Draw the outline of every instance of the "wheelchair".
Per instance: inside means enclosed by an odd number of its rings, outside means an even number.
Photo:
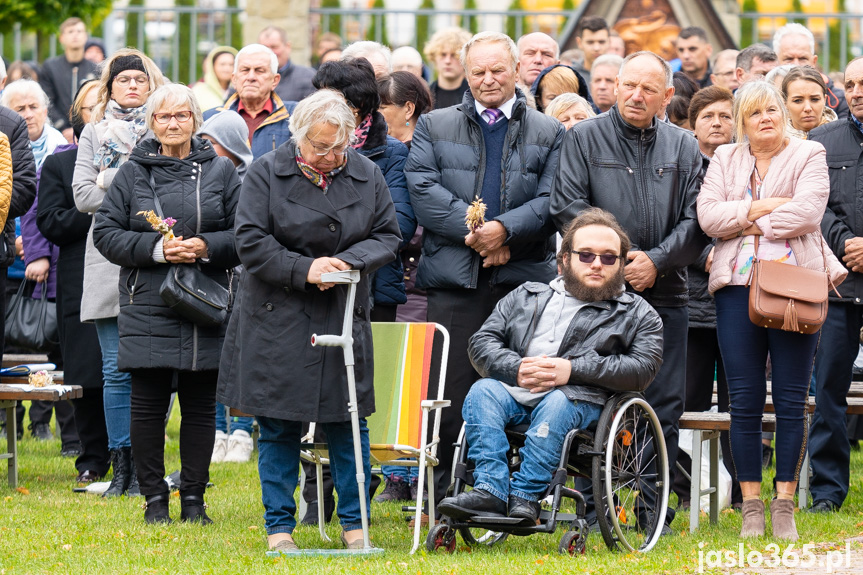
[[[524,536],[540,533],[554,533],[560,523],[568,528],[559,541],[558,551],[573,556],[585,553],[589,527],[585,518],[586,504],[584,494],[565,485],[569,476],[591,479],[597,525],[608,548],[626,552],[647,552],[658,542],[664,524],[669,493],[669,470],[664,436],[657,415],[640,393],[622,393],[610,396],[593,428],[570,430],[565,438],[558,466],[542,499],[551,499],[551,505],[543,505],[535,525],[517,518],[494,516],[474,516],[467,520],[457,520],[444,516],[438,524],[430,528],[425,546],[430,553],[440,549],[451,553],[456,550],[456,532],[469,547],[495,545],[504,541],[509,535]],[[453,480],[448,495],[457,495],[473,486],[473,465],[468,459],[463,426],[454,459]],[[520,465],[519,449],[523,447],[528,425],[505,429],[510,444],[507,455],[511,475]],[[575,500],[576,513],[561,513],[563,498]],[[642,498],[646,495],[654,501],[656,512],[648,511]]]

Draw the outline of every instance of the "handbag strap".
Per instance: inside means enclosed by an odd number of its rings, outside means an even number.
[[[157,214],[160,219],[164,219],[164,214],[161,205],[160,201],[156,192],[154,177],[152,169],[149,169],[149,181],[151,188],[153,192],[153,196],[155,205],[155,210]]]

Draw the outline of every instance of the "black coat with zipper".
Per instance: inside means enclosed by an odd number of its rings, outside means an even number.
[[[187,240],[197,236],[207,243],[208,261],[197,260],[198,269],[227,288],[231,269],[238,264],[233,227],[240,186],[236,171],[229,159],[217,156],[209,142],[193,137],[190,155],[182,160],[158,154],[159,142],[151,139],[140,142],[115,177],[95,218],[93,237],[96,248],[111,262],[121,267],[119,285],[120,313],[118,318],[119,336],[118,366],[121,371],[151,368],[169,368],[187,371],[216,370],[218,366],[226,324],[216,329],[198,327],[169,308],[159,294],[160,287],[173,264],[154,262],[153,255],[154,246],[163,239],[138,212],[155,210],[154,192],[158,194],[164,217],[175,218],[174,234]],[[156,190],[150,184],[151,172]]]

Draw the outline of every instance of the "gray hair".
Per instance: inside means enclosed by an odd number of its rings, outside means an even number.
[[[749,73],[751,69],[753,60],[757,58],[759,60],[766,63],[771,62],[775,62],[778,58],[776,52],[764,44],[753,44],[744,49],[737,55],[736,64],[736,68],[741,68],[744,72]]]
[[[278,73],[278,59],[274,52],[271,49],[264,45],[255,43],[245,46],[237,53],[234,64],[234,73],[238,72],[241,57],[245,55],[259,54],[260,53],[269,55],[270,59],[271,71],[274,75]]]
[[[780,129],[782,130],[783,137],[788,135],[789,113],[784,103],[784,99],[780,91],[772,83],[762,80],[743,83],[735,93],[732,114],[734,121],[734,140],[739,144],[745,144],[749,139],[745,136],[744,125],[745,119],[749,117],[754,111],[763,109],[770,105],[775,104],[780,110],[782,117]]]
[[[637,57],[649,55],[656,59],[662,65],[666,80],[666,89],[674,87],[673,80],[673,72],[668,62],[658,55],[650,51],[642,50],[629,55],[622,61],[618,74],[618,75],[622,75],[624,69],[629,62]],[[597,65],[595,61],[593,65]]]
[[[50,107],[50,100],[38,82],[28,79],[20,79],[11,83],[4,89],[0,98],[0,105],[10,107],[11,98],[23,96],[35,96],[40,102],[44,108]]]
[[[788,64],[784,65],[778,66],[771,70],[765,75],[764,80],[771,83],[775,84],[775,80],[778,78],[783,79],[796,66],[792,64]]]
[[[306,137],[310,128],[318,124],[325,123],[338,127],[337,137],[339,142],[350,142],[356,127],[356,120],[342,93],[331,89],[321,89],[300,101],[289,118],[289,126],[291,133],[291,140],[296,144]]]
[[[778,56],[781,40],[786,36],[803,35],[808,41],[811,53],[815,54],[815,40],[811,31],[801,24],[797,23],[790,23],[778,29],[773,36],[773,49]]]
[[[423,62],[422,55],[414,48],[410,46],[402,46],[393,51],[391,55],[391,62],[394,66],[397,60],[403,60],[410,63],[410,65],[415,65],[422,66]]]
[[[388,72],[392,73],[392,53],[389,48],[379,43],[372,41],[359,41],[351,44],[342,50],[341,60],[346,60],[350,58],[363,58],[367,55],[376,53],[382,56],[386,60],[387,64]]]
[[[597,116],[590,104],[580,95],[573,93],[563,93],[554,98],[545,110],[545,114],[557,118],[562,113],[575,105],[579,105],[584,108],[589,118]]]
[[[166,83],[150,95],[147,103],[146,124],[148,128],[152,130],[154,123],[154,115],[162,112],[163,108],[170,110],[181,108],[188,108],[192,113],[193,133],[197,133],[203,123],[201,110],[193,91],[185,85],[176,83]]]
[[[544,36],[553,41],[555,48],[555,52],[554,56],[556,60],[560,58],[560,46],[558,42],[553,38],[547,34],[540,32],[532,32],[523,35],[516,41],[516,45],[518,53],[520,54],[520,47],[523,40],[528,36],[535,34],[540,34]]]
[[[467,70],[467,57],[470,50],[475,44],[484,43],[500,43],[505,45],[509,50],[511,58],[513,71],[516,70],[518,63],[518,49],[515,43],[508,35],[498,32],[488,31],[484,31],[473,36],[461,49],[459,55],[460,61],[464,69]]]
[[[620,69],[624,62],[623,58],[615,54],[603,54],[595,59],[592,65],[592,69],[597,67],[606,66],[613,67],[618,70]]]

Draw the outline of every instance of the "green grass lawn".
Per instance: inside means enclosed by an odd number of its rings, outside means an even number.
[[[376,573],[514,574],[583,572],[615,575],[699,572],[699,550],[737,549],[740,515],[726,510],[715,527],[704,518],[700,529],[694,536],[688,533],[688,515],[679,514],[674,523],[675,535],[662,538],[656,548],[646,555],[614,553],[607,550],[599,533],[589,537],[587,555],[573,558],[556,553],[562,530],[555,534],[509,539],[497,547],[470,550],[460,541],[456,554],[426,553],[423,546],[415,556],[408,555],[412,538],[398,504],[372,504],[372,538],[386,553],[372,558],[346,557],[267,558],[259,486],[255,461],[244,464],[220,464],[211,466],[212,489],[205,496],[214,525],[204,528],[177,522],[169,526],[146,526],[143,521],[142,498],[104,500],[95,495],[73,493],[75,470],[72,461],[59,457],[59,440],[39,442],[28,436],[20,444],[19,490],[10,489],[5,480],[5,463],[0,464],[0,575],[43,573],[95,574],[134,573]],[[853,452],[851,496],[840,512],[827,517],[798,513],[797,523],[802,543],[840,543],[863,532],[863,455]],[[316,528],[299,526],[293,534],[301,547],[338,547],[339,528],[333,524],[327,531],[335,543],[321,542]],[[179,411],[175,411],[168,428],[167,470],[179,469]],[[747,549],[765,550],[771,539],[767,538],[747,542]],[[179,500],[173,497],[171,512],[175,518],[179,516]]]

